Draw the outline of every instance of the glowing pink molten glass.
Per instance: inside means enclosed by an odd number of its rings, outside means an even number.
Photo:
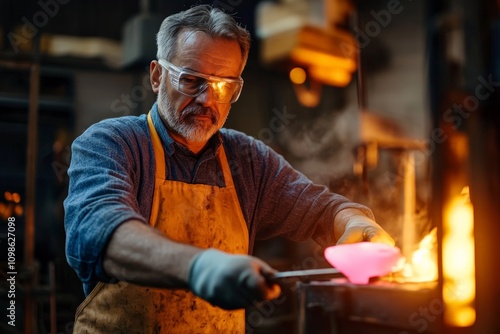
[[[368,284],[370,278],[387,275],[393,271],[401,257],[399,248],[379,243],[361,242],[362,243],[343,244],[326,248],[324,253],[326,260],[348,278],[351,283],[360,284]]]

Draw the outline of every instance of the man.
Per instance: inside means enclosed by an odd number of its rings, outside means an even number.
[[[92,126],[73,143],[69,193],[65,202],[68,260],[83,282],[87,298],[77,311],[74,333],[244,333],[244,308],[255,302],[278,297],[280,290],[268,280],[275,270],[257,258],[250,256],[255,240],[280,236],[299,241],[314,238],[326,246],[340,242],[374,241],[393,244],[391,237],[373,221],[370,210],[311,182],[263,143],[234,130],[222,129],[232,103],[238,99],[243,83],[241,76],[249,52],[250,36],[231,16],[209,6],[197,6],[165,19],[157,36],[158,48],[157,60],[150,62],[150,79],[153,90],[159,97],[148,115],[106,120]]]

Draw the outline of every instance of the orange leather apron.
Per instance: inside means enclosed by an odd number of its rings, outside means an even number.
[[[161,289],[144,287],[123,282],[115,284],[107,284],[100,282],[78,308],[73,333],[141,333],[245,333],[245,319],[244,310],[228,311],[215,307],[185,289]],[[213,247],[230,253],[241,254],[248,254],[248,230],[239,203],[223,146],[218,149],[217,157],[222,167],[226,188],[199,184],[192,184],[176,181],[165,180],[165,164],[164,153],[161,141],[155,129],[150,115],[148,115],[148,124],[153,143],[156,165],[156,178],[150,224],[164,233],[170,239],[204,248]]]

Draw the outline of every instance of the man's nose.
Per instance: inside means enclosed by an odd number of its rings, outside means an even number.
[[[205,87],[205,88],[201,93],[201,94],[196,97],[196,102],[206,107],[209,107],[215,105],[217,101],[216,101],[214,88],[209,84]]]

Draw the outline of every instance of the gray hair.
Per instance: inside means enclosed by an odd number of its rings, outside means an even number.
[[[220,38],[236,42],[239,44],[243,60],[242,65],[246,63],[250,47],[250,36],[249,32],[238,24],[231,15],[209,5],[199,5],[173,15],[168,16],[162,23],[157,36],[157,59],[165,59],[169,61],[176,55],[177,38],[180,33],[185,30],[192,31],[200,31],[205,33],[213,38]]]

